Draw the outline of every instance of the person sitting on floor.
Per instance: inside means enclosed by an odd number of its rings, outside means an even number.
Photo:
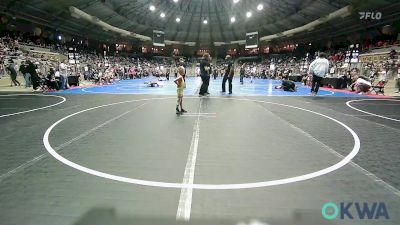
[[[365,94],[370,92],[370,89],[372,86],[371,82],[365,77],[363,76],[356,76],[358,77],[353,77],[353,79],[356,78],[354,83],[351,86],[352,90],[356,92],[356,93],[363,94],[363,93]]]
[[[112,84],[113,82],[113,73],[111,68],[107,68],[102,74],[100,77],[100,80],[101,84]]]
[[[155,81],[152,81],[148,82],[143,83],[147,85],[147,87],[161,87],[163,86],[163,82]]]
[[[46,83],[47,87],[51,90],[59,90],[60,88],[55,76],[55,72],[53,68],[50,68],[49,74],[47,75],[45,79],[46,79]]]
[[[288,79],[288,76],[284,76],[282,80],[282,84],[274,87],[276,88],[274,89],[283,89],[284,91],[295,92],[296,92],[296,86],[294,82]]]

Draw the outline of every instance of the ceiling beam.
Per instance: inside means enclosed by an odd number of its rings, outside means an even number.
[[[226,42],[227,40],[227,39],[224,33],[223,27],[221,21],[220,14],[219,10],[216,10],[216,15],[217,19],[220,32],[221,36],[223,41]],[[215,7],[215,9],[218,9],[224,6],[222,4],[221,2],[223,1],[214,1]],[[220,5],[217,5],[218,4]]]
[[[193,20],[194,16],[190,16],[189,24],[187,28],[186,33],[184,40],[184,42],[187,42],[188,41],[188,37],[190,32],[190,30],[192,27]],[[197,5],[196,6],[194,10],[196,9]],[[190,10],[190,7],[189,8]]]
[[[209,31],[210,41],[210,46],[212,46],[214,42],[213,31],[213,27],[211,23],[211,14],[210,16],[211,5],[209,0],[207,0],[208,4],[207,6],[208,8],[208,18],[210,21],[209,27],[210,33]]]
[[[203,10],[204,0],[201,0],[200,13],[200,19],[198,29],[196,40],[196,43],[199,44],[200,42],[200,33],[202,32],[200,32],[203,25],[203,20],[202,22],[203,18]],[[210,26],[210,22],[209,24],[206,25],[209,26]],[[207,20],[209,20],[208,17]]]

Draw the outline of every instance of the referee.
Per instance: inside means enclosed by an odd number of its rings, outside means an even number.
[[[313,61],[310,65],[308,72],[308,74],[312,75],[313,79],[312,78],[311,94],[312,96],[316,96],[318,92],[321,85],[322,78],[324,78],[328,72],[329,68],[329,62],[326,57],[326,54],[321,52],[320,54],[319,52],[319,57]]]
[[[209,95],[208,88],[209,86],[210,76],[212,72],[211,66],[210,64],[211,58],[209,54],[207,53],[206,52],[203,56],[203,58],[200,64],[200,75],[202,80],[202,84],[199,92],[199,96],[202,96]]]
[[[227,65],[225,69],[225,72],[222,83],[222,93],[225,93],[226,91],[226,82],[228,79],[229,85],[229,94],[232,94],[232,82],[234,74],[234,68],[232,60],[230,55],[227,55],[225,59],[228,61]]]

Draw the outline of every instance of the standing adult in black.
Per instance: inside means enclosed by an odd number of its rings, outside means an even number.
[[[232,60],[230,55],[227,55],[226,58],[227,64],[225,70],[225,72],[222,83],[222,92],[225,93],[226,91],[226,82],[228,79],[229,85],[229,94],[232,94],[232,82],[234,74],[234,68]]]
[[[167,67],[166,72],[166,77],[167,81],[169,81],[169,77],[171,68],[169,67]]]
[[[20,86],[20,84],[18,80],[17,79],[17,70],[16,72],[14,62],[15,61],[11,60],[10,59],[8,67],[6,69],[10,71],[11,85],[11,87],[13,83],[16,86]]]
[[[37,67],[30,61],[28,61],[28,64],[26,68],[26,72],[30,74],[31,75],[31,79],[34,91],[35,90],[40,86],[40,79],[38,75],[37,74],[36,69]]]
[[[218,76],[218,72],[217,68],[214,68],[213,73],[213,74],[214,79],[215,81]]]
[[[202,80],[202,84],[199,93],[200,96],[208,95],[209,94],[208,89],[210,77],[210,75],[212,72],[211,66],[210,64],[211,58],[209,54],[207,53],[205,53],[200,64],[200,75]]]

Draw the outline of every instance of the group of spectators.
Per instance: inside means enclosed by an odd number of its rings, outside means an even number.
[[[57,52],[61,53],[64,52],[64,59],[50,60],[25,51],[21,51],[19,38],[12,38],[8,36],[0,38],[0,78],[9,75],[11,79],[11,85],[21,86],[20,82],[17,79],[18,74],[24,77],[26,89],[32,87],[36,90],[39,88],[46,90],[56,90],[68,88],[68,76],[75,74],[73,73],[83,74],[84,79],[93,81],[100,84],[107,84],[111,83],[116,79],[134,79],[151,76],[157,76],[155,77],[165,76],[169,78],[170,75],[177,77],[177,66],[182,65],[188,66],[191,63],[183,58],[176,59],[170,58],[159,58],[147,59],[138,57],[132,58],[117,56],[103,56],[88,52],[81,52],[79,59],[80,63],[76,65],[70,64],[65,60],[66,56],[66,49]],[[31,42],[31,46],[35,46]]]
[[[377,40],[373,41],[369,40],[365,40],[362,46],[362,51],[364,52],[368,52],[374,49],[379,48],[387,48],[392,46],[396,46],[400,45],[400,40]]]
[[[335,88],[346,89],[365,94],[370,92],[372,86],[385,86],[389,79],[396,78],[397,93],[400,89],[400,61],[396,51],[391,49],[387,60],[377,61],[368,63],[346,64],[345,60],[346,50],[341,51],[327,52],[325,56],[329,63],[329,70],[324,76],[338,79]],[[280,80],[288,79],[296,81],[302,81],[304,85],[311,86],[313,79],[308,73],[309,65],[315,59],[312,57],[299,58],[287,56],[278,56],[265,59],[255,59],[251,61],[243,62],[239,61],[238,65],[241,83],[244,77],[250,77],[251,81],[255,78],[273,79]],[[369,88],[366,88],[366,85],[357,85],[359,84],[369,84]]]
[[[149,59],[137,57],[135,58],[130,58],[118,56],[109,56],[105,57],[92,54],[86,54],[82,56],[81,61],[83,64],[84,74],[84,78],[88,80],[94,80],[103,83],[109,83],[116,79],[137,79],[151,76],[160,77],[165,76],[168,80],[170,76],[177,76],[177,66],[189,64],[184,59],[162,58],[155,58]]]
[[[68,88],[67,78],[69,71],[69,67],[67,61],[53,61],[42,57],[38,57],[37,55],[30,52],[23,52],[21,48],[20,41],[18,38],[12,38],[7,36],[0,38],[0,78],[6,75],[10,75],[11,82],[10,86],[21,86],[21,84],[16,77],[20,75],[24,78],[25,84],[25,88],[32,88],[35,90],[39,89],[48,90],[56,90]]]

